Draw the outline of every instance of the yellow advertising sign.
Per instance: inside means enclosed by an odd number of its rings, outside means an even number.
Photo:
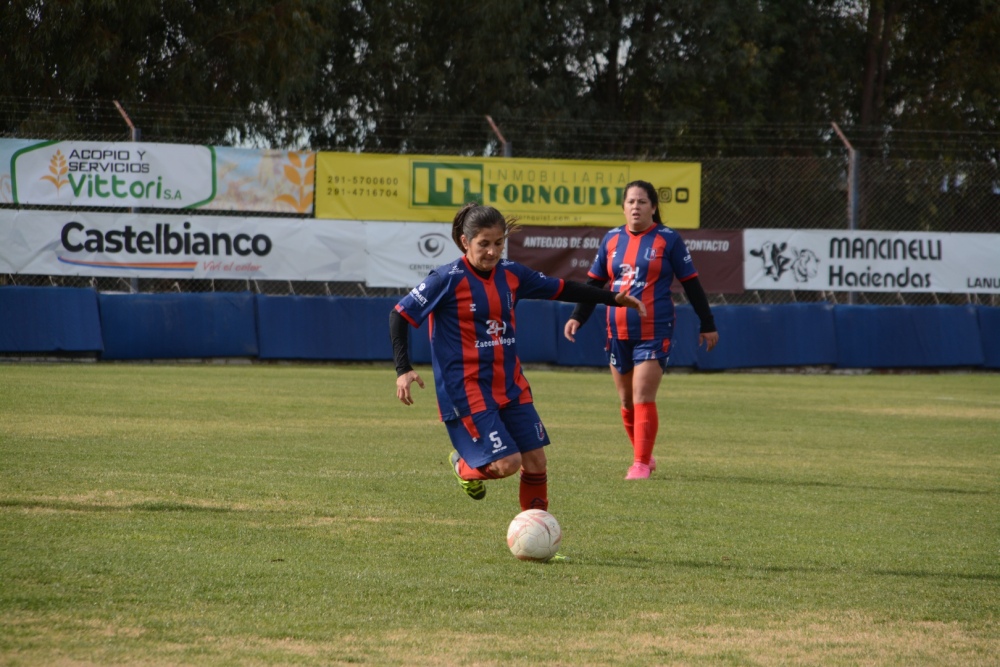
[[[611,227],[623,224],[622,202],[625,184],[639,179],[651,182],[658,189],[661,218],[670,227],[692,229],[700,226],[701,163],[613,162],[503,158],[473,158],[440,156],[364,154],[318,152],[315,207],[317,218],[380,221],[451,222],[458,208],[472,199],[497,208],[505,215],[518,217],[522,224],[562,226],[594,226]]]

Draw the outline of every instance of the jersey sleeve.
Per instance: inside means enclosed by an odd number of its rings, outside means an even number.
[[[448,279],[435,269],[420,284],[416,286],[397,303],[395,309],[411,326],[418,328],[432,312],[446,292]]]
[[[517,277],[518,282],[517,293],[517,299],[533,299],[550,300],[556,298],[562,291],[564,287],[563,279],[549,277],[542,273],[515,262],[510,262],[505,269],[512,271]]]
[[[675,242],[670,249],[669,254],[669,259],[671,267],[676,278],[682,282],[698,275],[693,263],[690,253],[680,235],[676,235]]]

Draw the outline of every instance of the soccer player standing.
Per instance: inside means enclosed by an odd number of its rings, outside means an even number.
[[[396,393],[402,404],[412,405],[411,383],[423,388],[425,383],[410,364],[407,350],[408,324],[416,327],[429,318],[431,353],[439,411],[453,445],[450,462],[461,487],[472,499],[481,500],[486,494],[485,481],[507,477],[521,471],[519,497],[521,509],[548,509],[547,464],[543,447],[551,442],[533,403],[532,394],[517,354],[515,306],[523,299],[544,299],[612,305],[636,309],[638,315],[645,315],[645,305],[625,292],[616,293],[585,284],[548,277],[523,265],[502,258],[506,238],[517,225],[494,208],[470,202],[453,219],[452,237],[463,256],[430,272],[426,279],[401,299],[390,314],[390,331],[397,374]]]
[[[704,344],[707,350],[713,349],[719,338],[707,298],[685,244],[676,232],[663,224],[659,214],[657,191],[646,181],[634,181],[626,185],[623,206],[626,224],[612,229],[603,238],[589,274],[588,285],[605,287],[610,281],[610,291],[620,294],[630,294],[644,303],[648,316],[641,319],[624,309],[615,307],[607,308],[607,354],[612,376],[620,398],[622,420],[633,447],[633,461],[625,479],[645,479],[656,466],[653,450],[658,430],[657,392],[668,362],[675,315],[670,285],[676,275],[700,321],[699,345]],[[575,334],[593,313],[594,305],[580,304],[574,310],[564,327],[564,336],[575,342]]]

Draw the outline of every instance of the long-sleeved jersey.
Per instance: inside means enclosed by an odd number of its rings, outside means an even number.
[[[588,273],[592,279],[611,283],[610,289],[615,292],[626,292],[645,303],[647,317],[640,318],[637,311],[620,307],[608,307],[607,312],[608,337],[626,340],[654,340],[671,336],[674,319],[674,308],[670,287],[675,276],[682,282],[698,276],[690,255],[679,233],[657,222],[641,234],[632,233],[624,225],[611,230],[603,237],[593,264]]]
[[[441,418],[446,421],[513,403],[527,403],[532,401],[529,384],[523,375],[517,353],[515,307],[520,299],[554,299],[563,291],[564,280],[549,277],[516,262],[503,260],[496,266],[488,279],[482,278],[462,257],[434,270],[396,305],[395,310],[415,328],[429,318],[432,363]]]

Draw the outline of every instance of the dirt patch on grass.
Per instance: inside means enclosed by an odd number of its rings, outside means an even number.
[[[577,666],[582,665],[809,665],[960,665],[972,667],[994,665],[1000,650],[1000,637],[994,624],[972,627],[955,622],[888,620],[847,612],[834,615],[803,615],[780,620],[761,620],[756,616],[736,615],[707,624],[690,623],[678,616],[651,614],[603,625],[604,629],[592,631],[550,621],[530,624],[515,635],[378,627],[314,640],[307,637],[201,636],[188,643],[154,640],[144,628],[93,620],[54,618],[38,614],[8,614],[0,618],[0,627],[9,638],[0,659],[27,665],[72,665],[101,664],[112,655],[115,663],[147,665],[184,664],[216,664],[221,660],[247,665],[349,665],[364,664],[504,666],[519,665]],[[322,632],[317,626],[308,632],[315,637]]]

